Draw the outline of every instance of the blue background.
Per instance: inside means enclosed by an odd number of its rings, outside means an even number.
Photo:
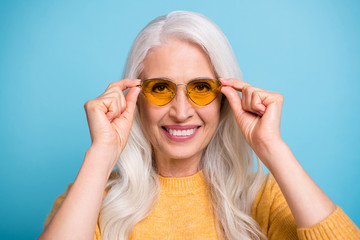
[[[83,105],[86,101],[100,95],[110,82],[120,79],[127,54],[136,35],[151,19],[174,10],[190,10],[202,13],[217,23],[229,38],[244,74],[244,79],[258,87],[280,92],[285,96],[282,123],[282,135],[305,169],[336,204],[340,205],[356,224],[360,225],[360,191],[358,178],[360,169],[360,130],[359,97],[360,83],[360,2],[355,0],[319,1],[234,1],[182,1],[178,3],[167,1],[71,1],[67,0],[57,1],[0,1],[0,182],[1,186],[0,211],[0,230],[2,239],[35,239],[41,232],[43,223],[55,199],[75,177],[80,167],[86,150],[91,145]]]

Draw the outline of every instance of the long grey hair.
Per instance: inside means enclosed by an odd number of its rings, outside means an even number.
[[[202,156],[201,166],[211,194],[210,198],[214,207],[215,217],[220,224],[219,234],[224,235],[226,239],[259,239],[263,237],[255,220],[250,217],[251,208],[256,194],[263,181],[263,171],[260,162],[256,172],[254,168],[253,152],[246,143],[238,127],[229,103],[226,97],[221,108],[219,125],[213,137]],[[160,191],[158,176],[153,166],[152,147],[142,131],[139,113],[135,111],[133,124],[127,144],[121,155],[116,167],[116,177],[110,180],[106,186],[110,189],[103,201],[99,221],[103,240],[127,239],[134,226],[149,215],[158,198]],[[150,49],[163,45],[170,38],[176,38],[190,41],[200,46],[208,55],[217,76],[227,78],[236,78],[242,80],[242,74],[228,40],[220,29],[209,19],[198,13],[183,11],[175,11],[151,21],[138,35],[129,54],[123,78],[138,78],[143,68],[143,62]]]

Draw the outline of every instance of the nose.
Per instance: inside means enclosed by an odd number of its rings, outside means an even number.
[[[186,92],[186,85],[180,84],[179,84],[177,88],[177,92],[174,98],[170,103],[171,104],[169,114],[169,116],[177,122],[179,123],[181,122],[185,122],[193,116],[195,112],[194,106],[191,104]]]

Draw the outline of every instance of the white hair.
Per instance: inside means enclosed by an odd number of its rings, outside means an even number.
[[[220,222],[221,229],[216,230],[227,239],[243,239],[243,240],[264,238],[255,220],[251,218],[250,213],[255,196],[263,181],[263,169],[259,161],[256,173],[254,167],[253,152],[246,143],[238,126],[228,100],[224,97],[220,112],[220,121],[215,133],[209,144],[204,151],[200,164],[210,191],[216,220]],[[99,219],[101,232],[103,240],[127,239],[134,226],[149,215],[159,196],[160,186],[157,173],[154,168],[151,145],[142,131],[139,113],[136,109],[132,127],[127,144],[121,155],[116,168],[116,178],[109,180],[107,187],[109,191],[104,198]],[[143,62],[150,49],[164,45],[169,38],[176,38],[189,41],[199,45],[209,57],[217,77],[242,79],[242,74],[228,40],[219,28],[209,19],[198,13],[183,11],[175,11],[151,21],[138,35],[129,54],[123,78],[138,78],[143,69]]]

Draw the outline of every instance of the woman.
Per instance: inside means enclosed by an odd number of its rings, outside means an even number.
[[[242,75],[227,39],[216,25],[200,14],[180,11],[157,18],[144,28],[137,37],[128,58],[123,80],[111,83],[103,94],[85,104],[92,142],[76,179],[64,194],[58,198],[45,224],[46,228],[39,239],[185,239],[360,239],[360,231],[344,212],[331,201],[311,179],[296,160],[291,151],[280,136],[280,121],[283,98],[280,94],[263,90],[242,81]],[[257,172],[253,172],[252,149],[273,175],[264,176],[260,163]]]

